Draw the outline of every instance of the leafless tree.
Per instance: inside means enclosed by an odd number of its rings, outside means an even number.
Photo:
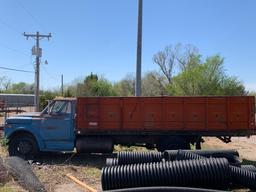
[[[170,84],[173,75],[173,71],[175,63],[175,52],[171,46],[166,46],[164,50],[160,51],[153,56],[153,62],[157,64],[160,68],[160,69],[164,75],[167,79]]]
[[[4,88],[5,92],[6,91],[11,87],[12,83],[10,79],[5,79],[5,80],[2,84]]]
[[[1,76],[3,77],[0,77],[0,91],[5,91],[9,89],[11,85],[11,80],[5,76]]]
[[[173,75],[175,71],[175,69],[182,71],[186,70],[187,67],[192,66],[198,63],[199,61],[200,56],[198,53],[198,49],[191,45],[187,45],[183,46],[182,44],[178,44],[174,46],[168,46],[163,49],[165,50],[162,50],[157,53],[153,56],[153,62],[159,66],[161,71],[163,74],[167,79],[169,83],[171,83]]]
[[[179,45],[176,45],[176,58],[179,69],[182,71],[186,70],[188,67],[192,67],[198,64],[199,63],[199,59],[200,57],[198,49],[192,45],[188,44],[183,46],[182,44],[177,44]]]

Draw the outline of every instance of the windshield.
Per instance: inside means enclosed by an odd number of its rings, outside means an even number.
[[[52,115],[65,114],[71,114],[71,102],[69,101],[54,101],[49,104],[49,108],[48,105],[45,110],[42,112],[45,114],[47,113]]]

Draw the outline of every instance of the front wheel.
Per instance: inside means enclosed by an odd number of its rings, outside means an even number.
[[[19,134],[17,135],[16,135],[11,138],[10,138],[8,151],[10,156],[17,156],[27,160],[28,159],[34,159],[38,153],[38,148],[37,143],[33,136],[29,134]]]

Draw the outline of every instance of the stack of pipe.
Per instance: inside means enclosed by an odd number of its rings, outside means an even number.
[[[241,165],[238,152],[234,150],[221,150],[217,151],[201,150],[169,150],[162,153],[158,152],[121,152],[117,154],[117,158],[106,160],[107,166],[102,169],[102,176],[101,178],[103,190],[126,191],[132,190],[147,191],[156,191],[164,188],[164,191],[173,191],[173,187],[178,190],[184,191],[184,187],[190,191],[209,191],[209,189],[227,189],[235,185],[246,187],[252,189],[256,189],[256,168],[251,165]]]

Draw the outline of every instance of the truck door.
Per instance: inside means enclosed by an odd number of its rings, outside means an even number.
[[[72,103],[71,101],[61,100],[57,100],[59,101],[54,101],[50,106],[48,110],[50,110],[43,114],[43,118],[41,122],[40,134],[45,143],[47,148],[52,148],[57,149],[62,148],[62,150],[69,150],[66,148],[70,148],[74,147],[69,144],[74,142],[73,120],[74,121],[72,113]]]

